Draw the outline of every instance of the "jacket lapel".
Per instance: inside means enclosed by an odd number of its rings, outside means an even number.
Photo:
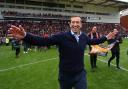
[[[75,37],[72,35],[70,31],[67,33],[67,36],[70,41],[77,42]]]
[[[85,37],[84,35],[86,34],[82,33],[79,37],[79,44],[83,44],[83,42],[86,42]]]

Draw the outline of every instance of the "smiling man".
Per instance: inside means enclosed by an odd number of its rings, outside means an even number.
[[[22,26],[17,27],[12,25],[9,31],[9,36],[16,38],[17,38],[20,40],[24,40],[24,41],[29,43],[33,45],[43,46],[52,45],[56,45],[58,46],[59,56],[59,73],[58,80],[59,78],[60,89],[73,89],[71,88],[80,89],[87,89],[86,70],[85,72],[84,65],[84,51],[86,47],[86,45],[94,44],[98,44],[103,42],[107,40],[107,39],[111,39],[113,36],[112,32],[111,34],[110,32],[106,37],[102,37],[99,39],[91,39],[86,36],[86,34],[81,31],[82,26],[82,22],[80,17],[78,16],[73,16],[72,18],[71,16],[70,27],[70,31],[62,33],[57,34],[52,36],[52,37],[45,38],[37,36],[35,36],[29,33],[26,33]]]

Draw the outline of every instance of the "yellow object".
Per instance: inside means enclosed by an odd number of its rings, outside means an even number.
[[[9,39],[7,37],[6,39],[6,43],[9,43]]]
[[[107,52],[111,49],[109,48],[103,48],[98,45],[92,45],[91,48],[92,46],[92,51],[91,49],[90,53],[96,53]]]

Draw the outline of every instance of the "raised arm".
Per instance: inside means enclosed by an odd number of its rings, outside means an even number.
[[[60,37],[59,33],[58,35],[54,35],[50,37],[44,38],[45,37],[36,36],[32,34],[28,33],[27,32],[25,38],[23,38],[24,41],[29,43],[33,45],[43,46],[52,45],[58,45],[60,42],[61,37]]]
[[[113,32],[111,32],[106,36],[102,36],[102,37],[98,39],[94,38],[96,39],[89,39],[91,38],[87,37],[87,44],[90,45],[94,45],[102,43],[108,40],[113,38],[114,36]]]
[[[17,38],[19,40],[24,40],[24,41],[29,43],[33,45],[42,46],[51,45],[55,45],[59,44],[60,40],[61,35],[60,37],[60,35],[55,35],[51,37],[46,38],[33,35],[29,33],[26,33],[24,29],[21,25],[18,27],[12,25],[10,29],[9,30],[9,37]]]

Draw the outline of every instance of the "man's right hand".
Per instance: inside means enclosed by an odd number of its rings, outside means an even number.
[[[11,25],[11,27],[8,31],[9,34],[7,35],[11,38],[15,38],[19,40],[23,39],[26,35],[26,33],[24,29],[20,24],[19,27],[17,27],[13,25]]]

